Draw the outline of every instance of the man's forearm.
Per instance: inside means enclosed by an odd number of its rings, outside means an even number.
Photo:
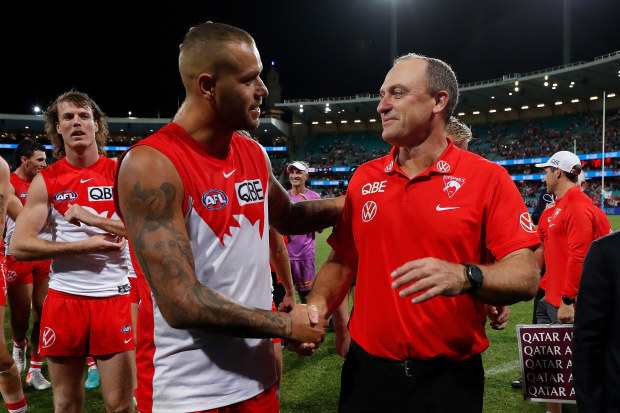
[[[69,242],[60,242],[44,240],[37,237],[29,237],[19,240],[13,237],[10,247],[10,252],[13,258],[18,261],[35,261],[52,259],[65,256],[78,254],[84,252],[83,241]]]
[[[316,305],[321,316],[325,318],[329,317],[338,307],[343,301],[348,292],[352,282],[354,274],[352,270],[333,250],[327,260],[323,263],[314,281],[313,286],[307,300],[308,305]]]
[[[339,216],[339,203],[332,198],[327,199],[311,200],[292,203],[285,213],[277,213],[270,217],[270,222],[280,233],[285,235],[304,234],[332,226],[336,224]]]
[[[485,275],[485,279],[482,288],[473,293],[473,297],[482,302],[493,305],[508,305],[513,304],[519,301],[528,300],[534,297],[538,290],[539,282],[539,271],[532,251],[528,249],[523,249],[511,254],[503,259],[491,265],[479,265]]]

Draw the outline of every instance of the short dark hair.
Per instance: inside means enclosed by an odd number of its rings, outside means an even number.
[[[23,139],[18,145],[14,153],[13,158],[14,163],[17,168],[21,165],[21,160],[22,156],[28,158],[32,157],[35,151],[40,151],[45,152],[44,146],[38,142],[34,141],[30,139]]]

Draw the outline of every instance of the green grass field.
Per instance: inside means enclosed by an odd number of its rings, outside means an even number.
[[[344,359],[334,353],[334,333],[327,332],[326,340],[312,357],[303,357],[285,350],[283,376],[280,392],[281,402],[281,412],[286,413],[305,413],[336,412],[340,383],[340,371]],[[509,325],[504,331],[488,330],[490,344],[489,348],[483,355],[486,377],[484,413],[545,412],[544,403],[524,402],[521,390],[513,390],[510,386],[511,381],[520,377],[520,369],[515,325],[520,324],[530,324],[532,316],[532,301],[511,305],[512,316]],[[24,387],[30,413],[48,413],[53,411],[52,396],[51,390],[37,391],[30,387]],[[103,404],[100,389],[86,390],[85,412],[103,412]],[[329,251],[326,239],[330,232],[329,230],[317,235],[317,269],[326,257]],[[620,229],[620,216],[609,216],[610,222],[614,230]],[[575,405],[565,405],[564,412],[576,412]],[[8,343],[11,343],[11,337],[5,322],[5,335]],[[7,411],[2,403],[1,412]],[[49,378],[45,365],[44,374]]]

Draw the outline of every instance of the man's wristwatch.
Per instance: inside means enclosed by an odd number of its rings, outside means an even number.
[[[563,296],[562,298],[562,302],[567,305],[571,305],[575,304],[576,300],[567,296]]]
[[[471,287],[463,293],[472,293],[479,289],[482,285],[484,281],[484,276],[480,268],[474,265],[467,264],[463,264],[466,269],[466,275],[471,285]]]

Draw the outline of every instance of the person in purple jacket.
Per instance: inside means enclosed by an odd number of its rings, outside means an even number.
[[[315,260],[316,238],[315,232],[299,235],[290,235],[287,247],[291,264],[291,269],[295,288],[302,303],[306,303],[306,298],[311,289],[315,275]],[[305,184],[309,176],[309,167],[307,163],[303,161],[294,161],[288,165],[287,170],[292,187],[288,192],[292,202],[296,202],[321,198],[319,194],[307,188]]]

